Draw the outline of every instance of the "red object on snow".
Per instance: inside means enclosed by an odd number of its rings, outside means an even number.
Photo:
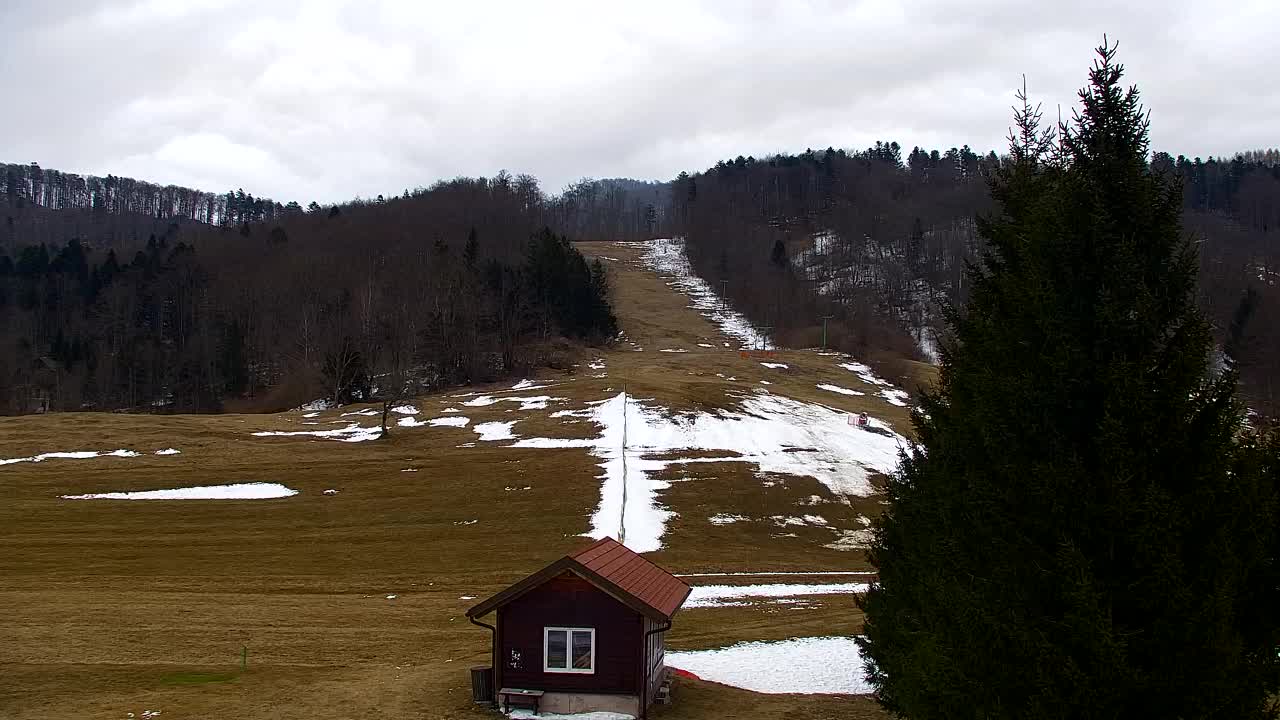
[[[696,680],[702,680],[699,676],[689,671],[678,668],[672,667],[667,669],[672,673],[679,676]]]

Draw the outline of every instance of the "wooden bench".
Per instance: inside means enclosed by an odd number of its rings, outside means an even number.
[[[545,691],[513,688],[501,688],[498,692],[498,698],[504,712],[508,712],[511,704],[513,700],[520,704],[526,705],[532,707],[535,715],[538,714],[540,699],[543,695]]]

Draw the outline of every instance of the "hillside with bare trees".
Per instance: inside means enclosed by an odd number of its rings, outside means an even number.
[[[503,175],[490,179],[459,179],[386,200],[248,217],[224,201],[219,210],[229,218],[152,217],[150,207],[44,207],[25,194],[7,195],[6,216],[39,217],[67,235],[56,241],[35,222],[14,222],[24,232],[0,258],[0,412],[94,409],[206,412],[227,409],[283,409],[322,397],[334,402],[394,398],[447,385],[483,381],[526,372],[531,366],[569,362],[571,342],[598,342],[615,334],[604,268],[588,264],[565,237],[546,228],[549,206],[532,178]]]
[[[973,220],[990,210],[988,177],[1006,158],[975,153],[967,147],[940,152],[914,148],[904,156],[897,143],[888,142],[857,152],[833,149],[759,159],[739,157],[673,181],[666,231],[687,236],[690,259],[697,271],[757,323],[770,328],[783,344],[802,347],[819,345],[825,332],[827,345],[861,355],[880,352],[934,360],[944,307],[963,307],[968,294],[967,266],[982,250]],[[1196,238],[1200,256],[1200,306],[1212,323],[1224,362],[1240,371],[1243,394],[1255,408],[1270,415],[1280,410],[1280,322],[1280,155],[1272,150],[1241,154],[1229,160],[1176,157],[1157,152],[1152,167],[1177,175],[1183,187],[1183,227]]]

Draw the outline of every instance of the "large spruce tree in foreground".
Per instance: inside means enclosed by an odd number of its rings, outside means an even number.
[[[880,579],[863,601],[867,619],[863,648],[870,678],[887,708],[909,718],[1266,718],[1278,676],[1277,453],[1245,425],[1231,376],[1211,377],[1207,361],[1212,339],[1193,302],[1196,267],[1193,248],[1179,225],[1180,189],[1148,167],[1147,119],[1135,89],[1123,89],[1113,47],[1103,44],[1074,119],[1056,138],[1038,129],[1039,113],[1024,102],[1012,140],[1012,157],[993,184],[1000,211],[980,225],[989,250],[978,267],[969,306],[951,317],[955,339],[943,354],[940,384],[914,417],[919,440],[889,484],[890,507],[880,522],[872,554]]]

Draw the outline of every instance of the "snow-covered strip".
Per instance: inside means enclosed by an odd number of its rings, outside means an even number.
[[[469,418],[462,416],[450,416],[448,417],[440,417],[429,420],[427,424],[436,427],[446,426],[451,427],[464,427],[470,422]]]
[[[866,393],[834,385],[823,383],[825,384],[818,384],[816,388],[849,396],[862,396]]]
[[[415,406],[409,405],[402,405],[391,408],[391,412],[392,412],[404,415],[416,415],[420,412]]]
[[[361,410],[341,413],[340,417],[359,416],[374,416],[382,414],[380,410],[372,408],[366,408]]]
[[[520,403],[520,410],[529,410],[546,409],[549,402],[565,400],[567,398],[553,397],[544,395],[540,396],[510,397],[496,397],[489,395],[483,395],[461,403],[469,407],[482,407],[506,401]]]
[[[306,418],[313,418],[317,417],[322,413],[318,412],[308,412],[301,417]]]
[[[550,384],[536,384],[533,380],[527,379],[522,379],[521,381],[512,386],[511,390],[525,390],[540,389],[553,386]]]
[[[600,370],[605,369],[606,365],[602,359],[597,359],[588,364],[588,368],[595,370]]]
[[[667,349],[661,349],[660,352],[667,353],[687,353],[688,351],[682,348],[669,348]]]
[[[854,362],[838,363],[840,367],[855,373],[864,382],[871,385],[887,386],[891,386],[890,383],[876,376],[869,366],[862,363]]]
[[[868,571],[782,571],[778,572],[762,571],[751,571],[749,572],[718,572],[696,573],[675,574],[676,577],[738,577],[811,576],[815,577],[824,576],[875,576],[876,572]]]
[[[787,364],[783,363],[761,362],[760,364],[765,367],[771,369],[789,369],[789,366]]]
[[[808,637],[775,642],[751,642],[718,649],[693,651],[667,651],[665,659],[666,665],[693,673],[702,679],[764,693],[831,694],[866,694],[874,691],[866,681],[860,650],[853,638],[844,637]]]
[[[278,483],[254,482],[223,485],[217,485],[129,492],[115,492],[78,495],[62,495],[62,499],[81,500],[105,499],[116,500],[217,500],[240,499],[268,499],[288,497],[298,494],[297,491]]]
[[[773,584],[741,585],[710,585],[693,587],[691,592],[683,607],[694,608],[720,607],[746,604],[744,600],[752,598],[776,598],[821,595],[866,593],[870,586],[865,583],[839,583],[819,584],[777,583]]]
[[[754,395],[744,399],[741,411],[689,412],[672,414],[621,393],[607,400],[594,403],[583,415],[601,427],[599,437],[574,439],[528,438],[517,441],[513,447],[550,448],[585,447],[601,460],[601,501],[592,518],[591,537],[623,537],[624,544],[641,553],[661,548],[661,537],[671,513],[656,503],[656,493],[669,485],[655,475],[675,464],[738,462],[754,463],[763,472],[813,477],[838,494],[866,496],[875,492],[869,478],[871,472],[889,473],[897,466],[900,435],[871,433],[849,426],[844,413],[828,407],[773,395]],[[654,460],[646,456],[676,454],[682,451],[725,451],[725,455]],[[624,426],[626,434],[626,458],[622,453]]]
[[[745,347],[772,349],[773,345],[768,337],[754,328],[743,314],[731,309],[713,290],[709,284],[693,272],[685,252],[684,239],[659,239],[641,243],[629,243],[644,248],[640,259],[649,269],[673,279],[668,284],[689,297],[691,306],[720,327],[721,331],[740,342]]]
[[[138,457],[138,452],[126,449],[118,449],[113,451],[79,451],[42,453],[34,456],[4,459],[0,459],[0,466],[25,462],[38,463],[52,459],[89,459],[97,457],[121,457],[125,458]]]
[[[161,456],[176,455],[181,453],[181,451],[177,449],[173,448],[166,448],[154,452],[154,455]]]
[[[620,713],[605,711],[596,711],[583,713],[561,714],[535,714],[532,710],[522,709],[513,709],[507,716],[513,720],[635,720],[634,716]]]
[[[339,429],[310,431],[260,431],[251,434],[258,437],[285,436],[311,436],[321,438],[338,440],[344,442],[360,442],[378,439],[381,435],[381,426],[363,427],[356,423],[351,423],[347,427]]]
[[[506,422],[487,422],[476,425],[473,429],[478,433],[480,441],[498,441],[502,440],[515,439],[516,437],[512,432],[512,427],[516,421],[508,421]]]
[[[862,381],[868,384],[881,387],[878,395],[891,404],[903,407],[908,406],[909,394],[905,391],[897,389],[889,382],[874,375],[870,367],[864,364],[856,362],[839,363],[839,366],[857,374]]]
[[[814,272],[820,265],[820,259],[829,253],[834,244],[836,237],[830,230],[817,232],[812,235],[813,246],[798,253],[792,258],[792,265],[799,268],[803,269],[808,277],[812,278]]]
[[[447,407],[440,412],[445,413],[456,413],[461,411],[457,408],[451,407]]]

